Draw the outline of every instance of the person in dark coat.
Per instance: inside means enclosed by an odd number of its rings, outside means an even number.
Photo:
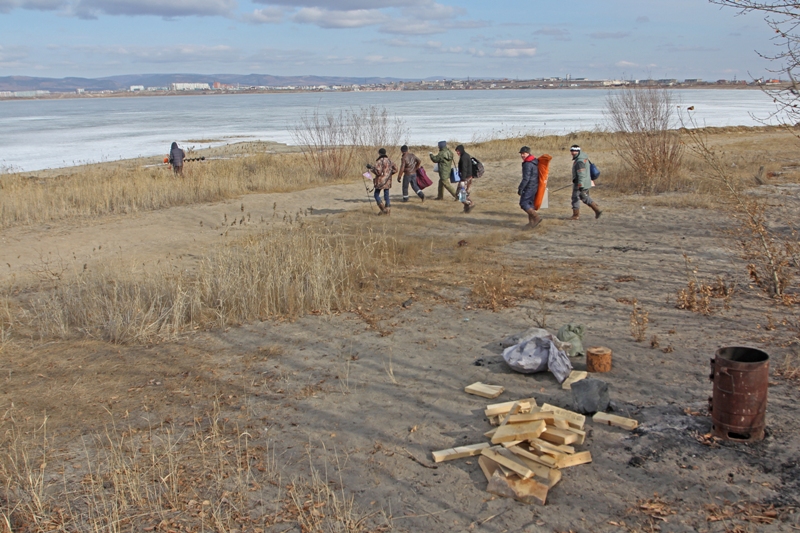
[[[183,175],[183,165],[185,156],[185,152],[179,148],[177,142],[173,142],[171,146],[169,157],[169,162],[172,166],[174,173],[181,176]]]
[[[408,189],[409,185],[423,202],[426,196],[420,189],[417,182],[417,171],[421,165],[421,160],[414,154],[410,152],[407,145],[401,146],[401,162],[397,178],[398,182],[402,182],[402,201],[407,202],[409,198]]]
[[[456,152],[459,156],[458,167],[459,175],[461,180],[458,184],[458,191],[464,191],[464,198],[462,202],[464,205],[464,212],[468,213],[476,206],[470,197],[471,187],[475,172],[472,162],[472,158],[465,150],[463,145],[456,146]]]
[[[536,227],[542,221],[534,208],[534,202],[539,187],[538,166],[538,160],[530,153],[531,149],[524,145],[519,152],[522,159],[522,179],[518,188],[518,194],[520,197],[520,208],[528,214],[528,221],[527,228],[532,229]]]

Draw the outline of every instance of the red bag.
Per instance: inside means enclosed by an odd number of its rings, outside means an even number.
[[[552,159],[551,155],[544,154],[538,158],[538,189],[534,201],[534,209],[538,211],[542,204],[544,196],[546,191],[549,172],[549,164]]]
[[[433,184],[428,176],[424,168],[420,166],[416,173],[417,175],[417,182],[418,186],[421,190]]]

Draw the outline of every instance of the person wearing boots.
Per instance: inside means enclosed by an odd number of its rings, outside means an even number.
[[[373,180],[374,188],[374,197],[380,210],[379,215],[390,215],[390,190],[392,183],[392,175],[397,172],[396,166],[388,157],[384,148],[379,148],[379,156],[374,165],[367,165],[367,167],[375,176]],[[383,190],[384,200],[381,200],[381,192]]]
[[[401,148],[402,157],[397,179],[399,184],[402,178],[402,201],[407,202],[409,198],[408,189],[410,185],[413,190],[424,203],[425,194],[420,190],[417,181],[417,171],[421,165],[421,160],[414,154],[410,152],[407,145],[403,145]]]
[[[446,145],[446,141],[440,141],[438,144],[439,152],[434,155],[431,151],[429,154],[432,161],[438,165],[439,182],[438,185],[438,194],[436,200],[443,200],[443,193],[445,188],[457,200],[457,195],[455,190],[449,180],[454,160],[453,154]]]
[[[522,162],[522,179],[518,188],[518,194],[520,197],[520,208],[528,214],[528,223],[525,228],[532,229],[539,225],[541,219],[534,209],[534,202],[539,187],[538,166],[538,160],[530,153],[531,149],[524,145],[519,152]]]
[[[591,186],[590,165],[588,158],[581,150],[578,145],[572,145],[570,149],[573,161],[572,172],[573,191],[572,192],[572,220],[578,220],[580,213],[580,203],[581,201],[590,207],[595,212],[595,218],[600,218],[602,212],[597,204],[589,195],[589,191]]]
[[[455,152],[459,155],[458,168],[461,180],[458,184],[458,191],[464,191],[465,197],[462,201],[464,205],[464,212],[468,213],[473,209],[475,204],[470,197],[472,183],[475,171],[473,167],[471,156],[465,152],[464,145],[458,145]]]

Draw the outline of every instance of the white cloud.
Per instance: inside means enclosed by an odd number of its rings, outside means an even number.
[[[615,62],[615,66],[622,68],[629,68],[638,67],[639,65],[635,63],[623,60],[616,63]]]
[[[6,46],[0,45],[0,67],[7,68],[17,68],[22,65],[24,60],[28,59],[29,55],[26,47],[18,46]]]
[[[190,16],[229,16],[236,7],[236,0],[172,0],[168,1],[160,0],[78,0],[74,8],[75,13],[81,18],[96,18],[99,14],[136,16],[143,15],[152,15],[167,18]]]
[[[285,12],[283,8],[272,6],[261,9],[256,9],[251,13],[244,16],[245,21],[255,24],[277,24],[282,22],[284,18]]]
[[[536,53],[536,47],[522,40],[502,40],[500,41],[496,41],[493,45],[495,49],[491,55],[495,57],[506,57],[510,58],[525,57],[533,57]]]
[[[109,61],[118,62],[164,64],[174,64],[228,62],[240,61],[243,55],[235,48],[224,45],[211,46],[201,45],[174,45],[165,47],[145,46],[82,46],[68,47],[73,53],[82,53],[93,58],[100,56],[105,57]]]
[[[314,7],[300,9],[292,18],[293,21],[300,23],[313,24],[323,28],[356,28],[385,23],[389,20],[389,17],[377,10],[363,9],[344,11],[335,11]]]
[[[0,13],[6,13],[17,8],[32,10],[47,11],[52,11],[60,9],[66,5],[66,0],[0,0]]]
[[[252,0],[256,3],[287,6],[291,7],[314,8],[331,11],[375,10],[379,8],[400,7],[417,6],[431,3],[431,0],[384,0],[377,2],[374,0]]]
[[[597,39],[622,39],[629,36],[631,32],[595,32],[590,34],[590,37]]]
[[[570,32],[568,30],[561,28],[546,27],[539,29],[536,33],[536,35],[542,35],[554,38],[555,40],[562,41],[566,41],[571,40]]]

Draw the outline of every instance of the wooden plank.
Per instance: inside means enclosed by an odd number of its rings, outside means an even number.
[[[562,459],[559,459],[556,464],[557,468],[565,468],[582,464],[588,463],[592,461],[591,453],[588,451],[584,451],[571,455],[564,455]]]
[[[537,405],[534,398],[527,398],[529,399],[524,399],[488,405],[484,412],[487,417],[502,415],[507,414],[514,404],[515,403],[520,403],[520,412],[527,412]]]
[[[534,475],[533,471],[522,463],[514,460],[503,455],[499,451],[504,451],[501,447],[496,451],[492,448],[485,448],[481,450],[481,454],[487,457],[502,466],[514,472],[524,479],[528,479]]]
[[[465,387],[465,392],[483,397],[492,399],[498,397],[505,389],[501,386],[489,385],[479,382],[477,382]]]
[[[520,455],[515,454],[514,458],[519,461],[523,462],[529,468],[534,472],[535,476],[548,481],[548,486],[552,487],[561,480],[561,473],[557,468],[553,468],[534,461]],[[504,450],[504,454],[513,450]]]
[[[575,428],[569,427],[565,429],[567,430],[578,435],[578,439],[575,443],[575,444],[580,445],[584,444],[586,435],[586,431],[577,429]]]
[[[490,425],[494,426],[498,426],[500,421],[500,417],[498,416],[493,416],[488,418]]]
[[[517,401],[512,406],[508,413],[502,420],[499,425],[502,426],[507,424],[509,420],[510,417],[516,414],[520,411],[520,403],[521,402]]]
[[[493,444],[500,444],[504,442],[530,440],[528,439],[538,438],[546,429],[546,425],[544,421],[536,421],[527,423],[515,424],[511,424],[503,426],[499,426],[491,439]]]
[[[485,456],[481,455],[478,459],[478,463],[488,482],[490,480],[494,472],[500,468],[499,464]]]
[[[563,452],[558,450],[551,446],[544,445],[535,443],[529,442],[529,448],[531,452],[538,456],[547,455],[552,458],[556,461],[562,457],[569,454]],[[550,444],[545,441],[540,441],[547,444]]]
[[[561,445],[567,445],[576,442],[579,438],[577,434],[564,430],[548,426],[544,432],[538,437],[543,440]]]
[[[507,449],[519,457],[523,457],[537,463],[552,469],[557,466],[557,461],[555,458],[548,455],[539,455],[529,451],[519,446],[514,446]]]
[[[562,389],[571,389],[571,385],[576,382],[581,380],[587,378],[589,372],[585,371],[580,371],[572,370],[569,375],[562,384]]]
[[[487,485],[487,492],[504,497],[509,497],[526,504],[537,503],[544,506],[549,486],[532,479],[517,479],[504,477],[499,472],[495,472]]]
[[[566,419],[560,418],[555,418],[553,423],[551,424],[547,424],[556,428],[561,429],[568,429],[571,427],[569,423]]]
[[[451,460],[472,456],[479,455],[481,450],[490,446],[490,444],[486,442],[479,443],[442,450],[432,452],[433,459],[436,463]]]
[[[585,424],[585,416],[578,413],[547,404],[545,404],[541,407],[541,411],[551,411],[560,417],[569,421],[572,426],[578,429],[583,429]]]
[[[628,418],[601,412],[597,412],[593,417],[593,421],[598,423],[610,425],[622,428],[628,430],[632,430],[638,427],[638,421]]]
[[[496,432],[498,428],[494,428],[484,433],[484,436],[491,439]]]
[[[574,454],[575,452],[574,447],[565,445],[559,445],[539,439],[533,439],[529,441],[531,445],[538,444],[536,445],[547,446],[556,451],[561,452],[568,454]]]
[[[510,449],[497,448],[497,453],[528,468],[537,476],[543,479],[548,479],[549,471],[553,467],[529,459],[515,453]]]
[[[508,448],[512,446],[516,446],[523,442],[527,442],[526,441],[518,440],[520,441],[515,441],[503,442],[502,445],[504,448]]]
[[[517,423],[528,422],[540,420],[544,420],[546,424],[553,425],[555,418],[555,414],[551,412],[539,411],[529,413],[510,415],[508,423],[512,424]]]

